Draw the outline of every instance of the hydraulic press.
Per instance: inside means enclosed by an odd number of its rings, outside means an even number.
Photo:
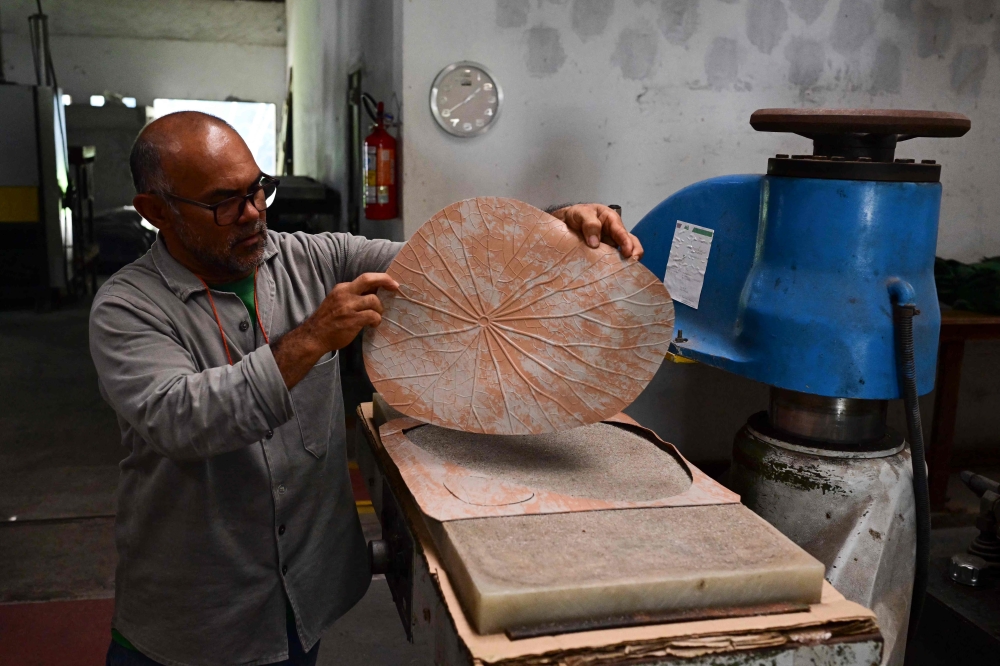
[[[970,121],[960,114],[918,111],[765,109],[753,113],[750,124],[757,131],[797,133],[814,141],[812,155],[778,155],[768,160],[767,175],[727,175],[690,185],[659,204],[632,229],[645,248],[644,265],[664,279],[676,302],[674,353],[770,385],[769,410],[751,416],[735,440],[729,482],[745,503],[823,563],[827,579],[849,598],[876,611],[885,641],[885,663],[902,664],[912,600],[915,619],[923,596],[930,529],[918,396],[933,390],[940,317],[933,272],[941,194],[940,165],[932,160],[895,159],[896,143],[915,137],[960,137],[970,129]],[[886,425],[887,401],[902,398],[906,405],[909,443]]]

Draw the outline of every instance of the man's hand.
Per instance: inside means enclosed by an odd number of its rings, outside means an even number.
[[[377,327],[381,323],[382,305],[375,292],[380,288],[397,291],[400,285],[384,273],[366,273],[349,283],[341,283],[335,286],[313,314],[300,325],[271,345],[273,354],[286,385],[290,389],[301,380],[324,354],[341,349],[349,344],[365,326]]]
[[[579,204],[563,207],[550,214],[563,221],[569,228],[582,234],[588,246],[596,248],[603,242],[620,248],[622,256],[626,258],[634,256],[638,259],[643,256],[643,249],[638,239],[626,230],[619,216],[610,208],[601,204],[589,203],[591,204]]]

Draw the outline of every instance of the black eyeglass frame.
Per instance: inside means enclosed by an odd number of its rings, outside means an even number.
[[[248,202],[252,200],[260,190],[269,184],[273,184],[274,190],[272,197],[280,184],[280,179],[261,173],[256,183],[252,186],[247,194],[227,198],[214,204],[209,204],[185,198],[169,192],[162,192],[164,196],[207,210],[211,210],[213,214],[213,220],[217,226],[228,226],[234,224],[242,215]],[[231,222],[220,223],[218,217],[218,208],[237,199],[242,200]],[[259,212],[263,212],[270,206],[267,200],[271,198],[266,196],[263,209],[253,205]]]

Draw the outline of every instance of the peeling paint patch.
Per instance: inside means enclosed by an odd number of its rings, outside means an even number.
[[[657,23],[660,30],[668,42],[675,44],[684,44],[696,32],[698,24],[698,0],[661,0],[660,7],[660,13]]]
[[[788,79],[790,84],[804,88],[811,87],[817,83],[824,70],[825,64],[824,46],[816,40],[794,37],[786,47],[784,53],[786,59],[790,64]]]
[[[974,24],[982,24],[987,22],[994,16],[995,8],[995,0],[965,0],[964,5],[964,14],[967,20]]]
[[[749,0],[746,12],[747,16],[746,31],[748,39],[761,53],[770,54],[781,40],[788,27],[787,11],[781,0]]]
[[[887,12],[896,16],[902,19],[908,19],[913,17],[913,7],[912,9],[913,0],[884,0],[883,5],[883,9]]]
[[[843,55],[849,55],[857,51],[875,31],[875,10],[867,0],[841,0],[831,35],[831,45],[835,51]]]
[[[823,494],[832,494],[847,495],[846,491],[833,476],[829,476],[816,465],[793,466],[765,454],[758,460],[753,460],[748,466],[749,456],[739,462],[745,466],[757,473],[765,479],[788,486],[794,489],[806,491],[819,491]]]
[[[555,29],[550,27],[537,26],[528,30],[527,39],[528,50],[527,55],[527,69],[532,75],[545,76],[556,73],[566,61],[566,55],[562,46],[559,32]]]
[[[737,42],[733,39],[716,36],[706,53],[704,63],[705,72],[709,86],[714,89],[719,90],[726,88],[735,82],[737,77],[739,60]]]
[[[620,67],[624,77],[633,80],[641,80],[648,77],[654,66],[658,48],[658,38],[655,32],[629,28],[620,33],[616,49],[611,58],[612,65]]]
[[[573,0],[571,11],[571,26],[574,32],[584,40],[600,35],[604,32],[613,13],[615,4],[604,0]]]
[[[964,45],[956,54],[951,65],[951,87],[957,94],[977,96],[980,94],[981,86],[986,74],[988,63],[988,50],[986,46],[978,45]]]
[[[790,0],[790,8],[792,12],[808,24],[812,24],[822,13],[829,0]]]
[[[917,44],[918,57],[925,58],[935,55],[943,55],[949,47],[952,33],[952,9],[948,7],[938,7],[924,0],[919,9]]]
[[[900,48],[890,41],[886,40],[879,44],[875,57],[872,70],[872,93],[897,93],[901,91],[902,69]]]
[[[511,28],[522,27],[527,25],[530,6],[530,0],[496,0],[496,25],[500,28]]]

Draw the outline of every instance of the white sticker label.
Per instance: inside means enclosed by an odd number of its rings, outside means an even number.
[[[711,229],[678,220],[676,225],[664,279],[664,283],[671,297],[675,300],[696,309],[698,308],[714,233]]]

